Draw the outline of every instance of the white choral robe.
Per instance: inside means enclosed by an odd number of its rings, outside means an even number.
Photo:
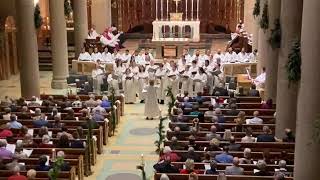
[[[148,65],[146,68],[146,72],[148,72],[149,76],[148,75],[149,80],[155,80],[156,77],[155,76],[156,71],[159,67],[156,65]],[[152,69],[154,70],[151,70]]]
[[[257,87],[261,88],[265,83],[266,79],[266,73],[264,73],[266,72],[262,73],[254,79],[254,83]]]
[[[138,76],[138,95],[140,100],[145,100],[144,94],[143,91],[144,88],[148,82],[148,73],[146,72],[139,72],[137,76]]]
[[[102,56],[103,55],[99,52],[95,53],[91,53],[93,54],[91,56],[93,61],[101,60],[102,61],[103,60]]]
[[[126,53],[122,54],[121,59],[123,62],[129,62],[131,58],[131,55],[129,54],[124,54]]]
[[[236,61],[237,59],[237,54],[234,52],[230,52],[232,53],[226,52],[228,53],[225,53],[223,62],[226,63],[231,63]]]
[[[80,61],[92,61],[92,56],[87,52],[83,52],[85,53],[80,53],[78,59]]]
[[[166,72],[167,70],[163,68],[159,68],[159,70],[158,68],[155,75],[158,82],[160,82],[160,87],[158,89],[157,98],[160,100],[165,100],[166,96],[166,91],[165,91],[167,88],[167,78],[166,76],[167,72]]]
[[[206,86],[207,85],[209,89],[209,93],[211,94],[213,93],[213,89],[214,83],[213,85],[214,81],[214,78],[212,74],[213,70],[213,66],[211,65],[207,66],[205,66],[203,67],[207,75],[207,82]]]
[[[106,62],[107,63],[113,63],[113,61],[112,54],[109,52],[103,52],[102,55],[102,61]]]
[[[113,74],[109,74],[107,78],[107,81],[109,85],[108,87],[109,91],[111,91],[111,87],[113,87],[115,91],[115,93],[117,96],[120,95],[119,81],[120,77],[116,78],[113,77]]]
[[[95,69],[92,71],[93,85],[93,89],[94,93],[99,94],[101,93],[101,85],[103,82],[104,74],[103,69],[102,71],[99,67],[99,69]]]
[[[207,80],[207,76],[204,72],[203,74],[197,73],[194,77],[193,79],[194,83],[194,92],[195,96],[198,92],[203,92],[203,88],[205,84],[206,86]]]
[[[180,80],[181,84],[180,94],[184,94],[185,90],[187,92],[189,92],[189,86],[191,73],[188,69],[188,71],[184,71],[184,73],[180,76]]]
[[[256,62],[257,60],[257,54],[252,53],[251,52],[248,56],[249,61],[252,62]]]
[[[125,103],[135,103],[136,99],[136,93],[137,92],[133,91],[134,87],[134,81],[133,76],[135,75],[132,73],[128,74],[125,74],[123,77],[124,87]],[[125,79],[128,77],[132,78],[132,79]]]
[[[93,30],[91,33],[89,31],[87,38],[88,39],[95,39],[99,36],[101,36],[95,31],[97,30]]]
[[[144,115],[149,118],[151,118],[155,117],[160,116],[160,109],[157,100],[157,90],[158,88],[154,86],[150,86],[145,87],[145,110]]]
[[[238,55],[237,61],[238,60],[240,62],[247,62],[249,59],[248,54],[244,52],[243,54],[243,52],[239,52]]]

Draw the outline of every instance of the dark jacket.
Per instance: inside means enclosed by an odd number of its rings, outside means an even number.
[[[163,163],[158,163],[153,166],[154,169],[159,173],[179,173],[179,172],[178,168],[177,168],[169,163],[165,162],[161,162]]]
[[[248,95],[248,96],[259,97],[260,97],[260,94],[258,90],[254,89],[250,89]]]

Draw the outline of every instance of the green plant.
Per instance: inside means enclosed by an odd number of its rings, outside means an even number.
[[[52,168],[48,171],[48,175],[50,179],[51,180],[57,180],[60,172],[61,170],[61,168],[64,163],[64,158],[60,157],[59,156],[53,164]]]
[[[289,88],[291,84],[292,83],[296,83],[300,81],[301,77],[301,57],[300,44],[300,40],[298,39],[293,42],[293,47],[292,45],[291,51],[288,57],[288,61],[286,66],[289,83]]]
[[[280,19],[275,19],[274,25],[274,29],[271,29],[271,33],[270,37],[268,41],[271,46],[273,49],[280,48],[281,44],[281,30]]]
[[[160,138],[153,143],[156,145],[157,148],[156,151],[158,154],[161,152],[161,147],[165,138],[165,132],[164,128],[165,128],[163,124],[164,120],[168,118],[164,117],[161,117],[160,115],[160,120],[158,126],[158,131],[157,129],[158,138]]]
[[[111,116],[112,130],[112,134],[114,135],[117,122],[116,117],[116,113],[114,108],[113,108],[116,103],[115,93],[115,89],[112,87],[110,88],[111,98],[111,104],[112,108],[111,109]]]
[[[66,17],[69,17],[71,12],[73,11],[70,0],[65,0],[64,3],[64,13]]]
[[[260,15],[260,0],[256,0],[253,11],[253,16],[256,17]]]
[[[170,100],[168,104],[168,115],[171,116],[173,107],[174,107],[174,104],[176,100],[176,98],[172,91],[172,87],[167,87],[166,91],[165,89],[166,93],[166,96],[170,98]]]
[[[266,2],[263,9],[262,15],[260,21],[260,27],[265,30],[267,30],[269,27],[269,23],[268,8],[268,2]]]
[[[34,10],[34,20],[35,28],[38,29],[42,26],[43,22],[43,19],[41,15],[40,8],[39,4],[37,3]]]

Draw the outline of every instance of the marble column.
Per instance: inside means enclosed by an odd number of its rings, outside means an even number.
[[[290,54],[294,40],[299,38],[301,33],[302,9],[302,4],[303,0],[281,0],[281,15],[280,19],[282,30],[282,37],[281,46],[279,50],[278,67],[277,93],[277,100],[276,102],[277,106],[276,110],[277,114],[276,127],[276,136],[280,138],[283,137],[285,128],[290,128],[295,130],[296,124],[297,98],[298,92],[298,88],[299,84],[293,84],[292,82],[289,88],[289,84],[286,67],[288,60],[288,55]]]
[[[265,94],[265,99],[271,99],[275,102],[276,102],[277,92],[277,81],[278,63],[279,49],[277,48],[272,48],[270,44],[268,42],[268,45],[266,57],[266,73]],[[281,1],[277,0],[270,0],[268,1],[269,9],[269,26],[268,39],[271,35],[271,30],[275,28],[275,20],[279,20],[280,16],[281,6]]]
[[[68,70],[68,51],[67,40],[66,23],[64,13],[64,0],[50,0],[49,3],[50,14],[51,32],[51,44],[52,56],[53,74],[52,81],[51,85],[53,89],[62,89],[67,88],[67,84]]]
[[[319,72],[320,63],[319,58],[320,54],[319,47],[320,37],[319,30],[320,26],[318,22],[320,4],[320,0],[303,0],[303,11],[301,39],[302,67],[301,79],[298,101],[297,119],[295,155],[294,174],[294,179],[317,180],[319,179],[320,144],[313,135],[315,131],[319,132],[319,129],[315,129],[315,120],[319,125],[320,103],[320,84],[318,83],[320,79],[320,70]]]
[[[259,38],[258,45],[258,60],[257,71],[259,75],[262,71],[262,68],[266,66],[266,60],[268,44],[267,40],[268,40],[267,30],[265,30],[260,27],[260,23],[261,15],[262,15],[265,4],[266,2],[267,4],[267,0],[260,0],[260,15],[258,18],[257,16],[259,29],[258,36],[258,40]]]
[[[39,72],[38,55],[38,51],[36,31],[34,24],[34,0],[15,0],[16,8],[17,30],[17,39],[19,39],[19,43],[17,43],[18,47],[18,59],[21,63],[20,72],[21,96],[27,98],[31,98],[29,97],[35,96],[39,97],[40,93]]]
[[[86,38],[87,38],[88,28],[87,8],[87,1],[85,0],[76,0],[73,5],[74,11],[74,25],[75,43],[75,54],[77,58],[81,52],[81,49]]]

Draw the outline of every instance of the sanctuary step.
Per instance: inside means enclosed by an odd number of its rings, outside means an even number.
[[[52,71],[52,59],[51,48],[49,47],[42,47],[40,50],[40,48],[38,49],[39,61],[39,70],[42,71]],[[73,46],[69,46],[68,49],[68,60],[69,68],[71,69],[72,60],[75,59],[75,55],[74,48]]]

